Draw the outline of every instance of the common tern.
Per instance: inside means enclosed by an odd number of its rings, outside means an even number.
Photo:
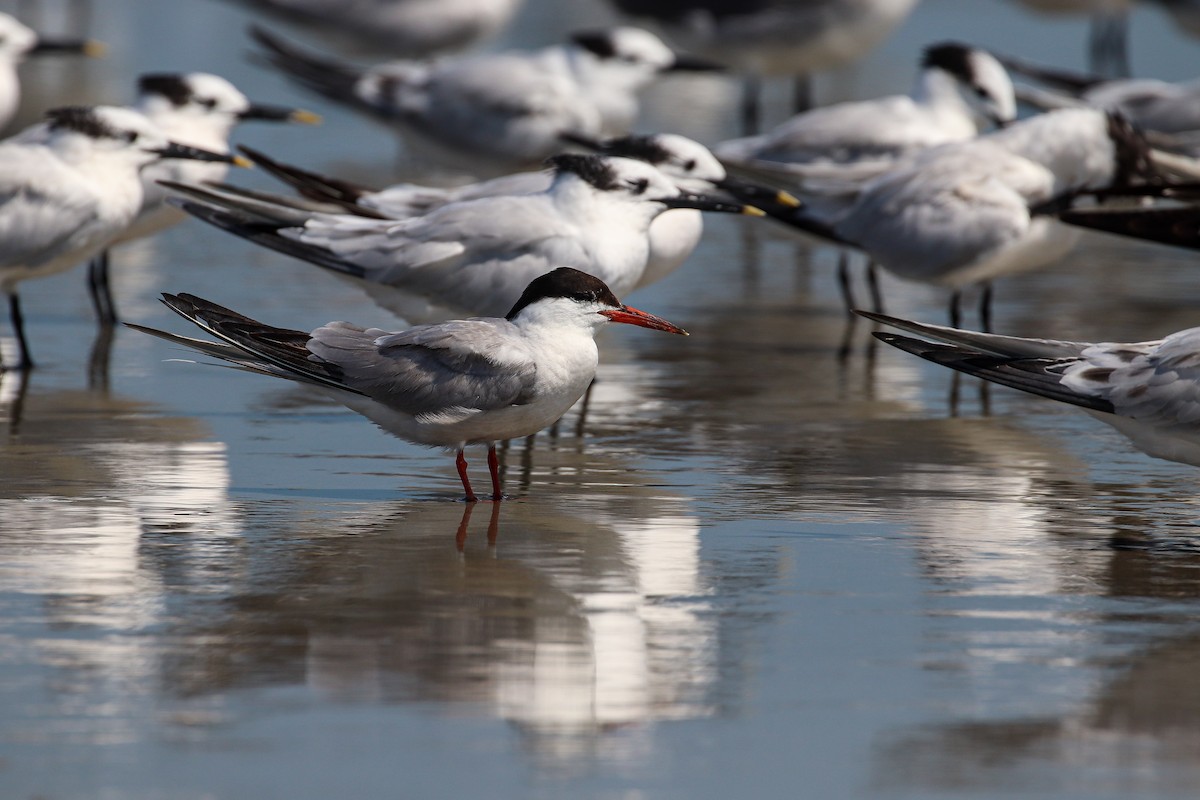
[[[660,318],[622,304],[601,280],[571,268],[561,267],[532,280],[504,318],[476,318],[451,321],[393,332],[333,321],[309,333],[271,327],[192,295],[163,295],[164,304],[221,341],[210,342],[135,325],[131,327],[231,363],[243,369],[315,386],[393,435],[418,444],[456,450],[456,467],[468,502],[477,501],[467,474],[464,447],[479,443],[487,446],[493,501],[503,499],[495,442],[533,434],[556,421],[581,397],[595,375],[598,357],[594,336],[605,323],[615,322],[686,335],[684,330]]]
[[[238,123],[250,120],[315,124],[321,120],[316,114],[300,109],[252,102],[226,79],[213,74],[197,73],[157,73],[143,75],[138,82],[138,98],[134,108],[152,121],[173,141],[218,153],[228,153],[230,133]],[[129,226],[111,243],[110,247],[151,235],[184,219],[186,215],[166,203],[167,193],[159,181],[198,183],[223,180],[230,165],[223,162],[165,159],[146,166],[141,172],[143,196],[141,208]],[[109,259],[107,248],[93,259],[89,267],[89,288],[100,322],[109,326],[117,321],[117,314],[109,285]]]
[[[936,363],[1016,389],[1081,407],[1128,436],[1141,451],[1153,456],[1200,467],[1200,328],[1183,329],[1160,340],[1134,343],[1110,343],[1072,342],[1002,336],[931,325],[860,311],[869,319],[918,335],[920,339],[883,332],[874,333],[880,340]]]
[[[648,230],[653,220],[672,207],[762,215],[756,208],[679,190],[672,180],[648,163],[617,157],[563,154],[550,159],[556,174],[548,190],[532,194],[489,197],[447,204],[423,216],[392,220],[319,213],[223,193],[219,189],[171,184],[171,188],[190,198],[181,207],[201,219],[254,242],[313,263],[358,282],[377,303],[412,322],[437,320],[458,313],[500,316],[516,301],[529,281],[558,264],[570,264],[605,281],[615,292],[626,293],[642,283],[650,253]]]
[[[232,162],[241,158],[174,143],[143,115],[130,109],[99,106],[58,108],[47,113],[47,122],[0,144],[0,291],[8,296],[10,315],[19,348],[18,363],[7,368],[21,370],[32,368],[17,288],[21,281],[57,274],[91,257],[132,220],[141,206],[142,192],[139,169],[161,158],[180,158]]]

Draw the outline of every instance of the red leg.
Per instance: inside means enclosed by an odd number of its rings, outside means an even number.
[[[493,444],[488,447],[488,462],[492,483],[494,501],[499,501],[503,500],[503,496],[499,471],[499,464],[495,445]]]
[[[465,491],[465,501],[471,503],[479,501],[472,489],[467,473],[467,462],[464,456],[463,450],[459,449],[457,453],[456,462],[456,466]]]

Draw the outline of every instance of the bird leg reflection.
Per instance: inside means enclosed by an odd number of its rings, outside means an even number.
[[[98,330],[89,355],[88,368],[88,385],[90,389],[105,391],[109,390],[109,380],[111,353],[115,332],[115,328],[110,325],[102,325]]]
[[[872,310],[876,313],[885,313],[884,306],[879,281],[879,268],[876,262],[872,259],[868,259],[866,271],[866,276],[871,297],[872,303]]]
[[[495,445],[491,444],[488,448],[487,458],[493,491],[493,495],[492,499],[497,502],[504,499],[499,471],[499,462]]]
[[[743,78],[742,102],[741,107],[742,127],[743,135],[757,135],[760,131],[760,114],[762,87],[761,79],[757,75],[749,74]]]
[[[464,550],[471,517],[475,504],[468,504],[464,508],[462,517],[455,536],[456,549],[460,552]],[[497,540],[500,509],[499,503],[494,503],[490,514],[487,532],[487,542],[489,546],[494,546]]]
[[[24,402],[28,391],[29,381],[29,375],[25,372],[19,372],[5,373],[0,369],[0,395],[7,395],[12,397],[7,403],[8,409],[7,417],[8,421],[8,431],[11,436],[19,433],[19,429],[22,418]],[[9,381],[16,381],[15,390],[9,392],[4,384]]]
[[[844,248],[838,255],[838,280],[840,289],[845,307],[852,323],[857,319],[852,310],[858,306],[853,295],[849,270],[849,256]]]

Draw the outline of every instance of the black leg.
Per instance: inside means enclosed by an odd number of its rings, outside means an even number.
[[[853,310],[856,306],[850,279],[849,267],[848,262],[850,258],[844,249],[840,251],[838,261],[838,276],[839,286],[842,296],[847,314],[853,317]]]
[[[979,304],[979,313],[981,330],[986,333],[992,332],[991,321],[991,311],[993,290],[991,282],[987,282],[982,285],[981,294]]]
[[[742,135],[754,135],[760,132],[761,79],[755,75],[746,75],[743,80],[742,102],[741,106],[742,126]]]
[[[793,113],[797,114],[809,111],[813,108],[813,85],[811,75],[799,75],[794,78],[793,85]]]
[[[876,313],[885,313],[879,282],[879,268],[872,258],[868,262],[866,275],[871,296],[872,302],[872,310]]]
[[[594,377],[585,391],[579,406],[579,411],[575,428],[575,433],[576,437],[584,437],[586,421],[591,396],[596,379]]]
[[[19,351],[17,364],[5,369],[15,371],[25,371],[33,368],[34,364],[31,357],[25,331],[19,295],[14,292],[9,295],[9,305],[10,319],[17,339]]]
[[[951,293],[949,309],[950,326],[956,328],[960,327],[961,321],[961,292],[956,289]]]
[[[109,279],[109,255],[107,249],[94,257],[88,266],[88,283],[90,296],[100,325],[108,327],[113,326],[119,321],[111,291]]]

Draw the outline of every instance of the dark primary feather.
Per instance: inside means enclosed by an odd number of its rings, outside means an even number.
[[[256,25],[249,27],[249,35],[266,50],[265,57],[274,65],[303,86],[340,102],[357,102],[354,90],[363,73],[361,69],[339,61],[321,56],[296,46]]]
[[[873,332],[876,338],[900,349],[941,365],[1009,387],[1096,411],[1114,413],[1113,404],[1102,398],[1077,394],[1061,384],[1061,369],[1075,361],[1070,359],[1025,358],[994,355],[958,345],[942,344],[885,332]]]
[[[325,250],[279,235],[278,231],[289,225],[252,220],[248,215],[232,210],[219,209],[199,203],[184,201],[175,203],[186,212],[208,223],[260,245],[309,262],[336,272],[362,279],[366,273],[362,267],[336,258]]]
[[[1200,249],[1200,208],[1193,206],[1163,208],[1107,210],[1101,209],[1086,209],[1067,211],[1060,215],[1060,219],[1069,224],[1106,232],[1193,249]]]
[[[239,150],[269,173],[293,187],[302,195],[314,200],[338,203],[357,213],[363,210],[357,203],[362,196],[377,190],[339,179],[326,176],[275,160],[260,151],[241,144]]]

